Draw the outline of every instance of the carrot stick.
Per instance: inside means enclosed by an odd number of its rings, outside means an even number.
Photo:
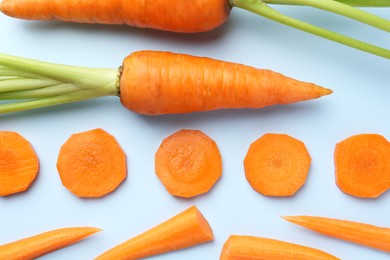
[[[320,233],[329,236],[351,242],[381,250],[386,252],[390,252],[390,228],[380,227],[368,224],[344,220],[330,218],[310,216],[284,216],[283,218],[290,222],[304,227]]]
[[[193,206],[173,217],[149,230],[135,237],[128,240],[105,252],[96,258],[96,260],[113,259],[119,260],[124,259],[139,259],[189,247],[213,240],[213,233],[207,221],[196,207]]]
[[[350,195],[363,198],[377,198],[390,188],[390,144],[383,136],[376,134],[359,134],[350,137],[336,144],[334,154],[336,182],[339,188],[344,192]]]
[[[194,130],[182,129],[164,139],[155,155],[155,168],[156,174],[165,187],[171,195],[188,198],[193,197],[208,192],[222,175],[222,159],[216,143],[209,137],[199,130]]]
[[[15,83],[13,89],[2,93],[0,84],[0,99],[14,100],[27,99],[19,102],[8,102],[0,105],[0,113],[17,111],[49,106],[105,96],[114,96],[119,95],[122,103],[126,108],[138,113],[152,115],[198,112],[218,109],[247,108],[259,108],[279,104],[286,104],[318,98],[332,93],[331,90],[309,83],[299,81],[269,70],[259,69],[239,64],[206,58],[168,52],[148,51],[136,52],[125,58],[120,72],[116,69],[98,69],[61,65],[0,54],[0,79],[2,68],[5,76],[13,75],[32,80],[49,81],[57,80],[57,83],[45,88],[41,88],[39,93],[30,93],[38,88],[23,90]],[[65,84],[69,87],[64,93],[56,94]],[[8,79],[2,82],[12,83],[16,79]]]
[[[276,260],[280,259],[287,260],[294,260],[298,259],[303,260],[309,260],[314,259],[318,260],[339,259],[323,251],[305,246],[268,238],[249,236],[244,236],[232,235],[227,240],[224,245],[220,256],[220,260],[232,260],[247,259],[266,260],[271,259]]]
[[[304,143],[285,134],[269,134],[264,135],[251,144],[244,161],[245,174],[248,181],[254,190],[267,196],[292,196],[301,188],[306,181],[310,166],[311,158],[306,148]]]
[[[5,196],[21,192],[27,190],[35,179],[39,170],[39,160],[32,146],[26,139],[16,132],[4,131],[0,131],[0,196]]]
[[[386,19],[354,7],[350,5],[357,5],[383,7],[390,6],[390,1],[351,0],[345,1],[323,0],[319,1],[315,0],[211,0],[207,1],[201,0],[181,0],[177,1],[157,0],[152,1],[134,0],[131,5],[122,0],[103,0],[99,1],[89,0],[80,0],[76,1],[66,0],[3,0],[0,4],[0,11],[7,15],[12,17],[33,20],[58,20],[81,23],[124,24],[144,28],[152,28],[161,30],[186,33],[203,32],[217,28],[226,21],[233,7],[240,8],[275,21],[312,34],[355,48],[384,57],[390,58],[390,50],[378,47],[334,32],[282,14],[269,6],[271,4],[296,5],[309,6],[347,17],[388,32],[390,31],[390,21]],[[346,1],[348,4],[341,3]]]
[[[101,230],[93,227],[71,227],[69,228],[62,228],[49,231],[36,235],[2,245],[0,245],[0,259],[24,260],[29,259],[34,259],[54,251],[78,242],[83,239]]]
[[[57,166],[63,185],[76,196],[81,197],[87,197],[91,198],[102,197],[116,189],[119,185],[126,177],[127,173],[126,160],[126,156],[114,137],[102,129],[98,128],[91,130],[74,134],[62,145],[58,157]]]

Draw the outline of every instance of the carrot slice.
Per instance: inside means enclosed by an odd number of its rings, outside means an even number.
[[[244,161],[245,174],[248,181],[254,190],[267,196],[292,196],[301,188],[306,181],[310,166],[311,158],[306,148],[304,143],[285,134],[271,134],[269,133],[264,135],[251,144]]]
[[[32,146],[26,139],[16,132],[0,131],[0,196],[5,196],[21,192],[27,190],[35,179],[39,171],[39,160]]]
[[[232,235],[227,240],[224,245],[221,253],[220,260],[256,259],[261,260],[271,259],[275,260],[279,259],[288,260],[308,260],[317,259],[315,260],[339,259],[323,251],[305,246],[268,238],[249,236],[242,236]]]
[[[213,240],[213,233],[207,221],[196,207],[193,206],[173,217],[149,230],[112,248],[96,258],[96,260],[109,260],[114,259],[118,260],[123,259],[138,259],[160,254],[193,246]]]
[[[334,154],[335,172],[337,185],[343,192],[353,196],[364,198],[376,198],[386,191],[390,188],[390,144],[383,136],[376,134],[359,134],[350,137],[336,144]]]
[[[157,176],[171,195],[188,198],[193,197],[208,192],[222,175],[222,159],[218,148],[216,144],[212,139],[202,132],[198,130],[194,130],[182,129],[164,139],[155,155],[155,171]]]
[[[64,186],[75,195],[79,197],[101,197],[115,190],[126,177],[127,175],[126,156],[114,137],[102,129],[99,128],[74,134],[64,143],[60,150],[57,163],[57,168],[59,172],[61,180]]]
[[[101,230],[93,227],[71,227],[69,228],[62,228],[49,231],[36,235],[2,245],[0,245],[0,259],[24,260],[29,259],[34,259],[41,256],[51,252],[78,242],[83,239]]]
[[[390,253],[390,228],[380,227],[368,224],[338,219],[310,216],[285,216],[283,218],[290,222],[304,227],[328,236],[352,242],[385,251]]]

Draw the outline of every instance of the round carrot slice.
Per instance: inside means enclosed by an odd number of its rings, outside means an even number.
[[[199,130],[191,130],[183,129],[175,133],[164,139],[155,155],[155,168],[156,174],[165,187],[171,195],[188,198],[208,192],[222,175],[222,159],[218,148],[215,142],[209,137]]]
[[[126,156],[114,137],[102,129],[98,128],[89,131],[73,134],[63,145],[60,150],[57,163],[57,168],[59,172],[61,180],[64,186],[75,195],[79,197],[101,197],[115,190],[127,175]]]
[[[305,182],[310,168],[311,158],[306,148],[304,143],[285,134],[271,134],[269,133],[264,135],[251,144],[244,160],[245,175],[252,188],[263,195],[270,196],[291,196],[295,194]]]
[[[32,146],[26,139],[16,132],[0,131],[0,196],[5,196],[21,192],[27,190],[36,177],[39,170],[39,160]]]
[[[335,172],[337,185],[343,192],[353,196],[364,198],[376,198],[386,191],[390,188],[390,144],[383,136],[376,134],[359,134],[350,137],[336,144],[334,154]]]

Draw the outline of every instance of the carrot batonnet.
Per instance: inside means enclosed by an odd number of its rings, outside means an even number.
[[[82,23],[117,24],[123,24],[143,28],[150,28],[168,31],[186,33],[204,32],[217,28],[226,21],[233,7],[237,7],[291,27],[364,51],[390,59],[390,50],[357,40],[285,15],[272,8],[269,4],[298,5],[309,6],[347,17],[388,32],[390,31],[390,21],[386,19],[355,7],[353,5],[384,7],[390,6],[390,1],[354,0],[323,0],[319,1],[283,0],[180,0],[173,1],[165,0],[146,1],[142,0],[133,0],[130,5],[126,0],[80,0],[76,1],[68,0],[1,0],[0,5],[0,12],[12,17],[31,20],[57,20]]]
[[[96,260],[112,260],[137,259],[144,258],[160,254],[193,246],[213,240],[213,233],[207,221],[196,207],[193,206],[173,217],[149,230],[114,247],[96,258]]]
[[[313,248],[305,246],[274,239],[253,236],[231,235],[224,244],[220,257],[220,260],[256,259],[257,260],[267,260],[271,259],[276,260],[298,260],[333,260],[339,259],[323,251]]]
[[[57,168],[64,186],[75,195],[79,197],[101,197],[111,192],[117,188],[127,176],[126,156],[114,137],[102,129],[98,128],[91,130],[74,134],[63,144],[58,155]]]
[[[344,192],[350,195],[363,198],[377,198],[390,188],[390,144],[383,136],[376,134],[359,134],[350,137],[336,144],[334,154],[336,182],[339,188]]]
[[[12,112],[49,106],[105,96],[120,96],[120,100],[125,107],[137,113],[152,115],[186,113],[206,111],[218,109],[259,108],[280,104],[286,104],[308,100],[331,94],[331,90],[310,83],[302,82],[272,71],[214,59],[160,51],[138,51],[126,57],[120,70],[91,68],[61,65],[7,55],[0,53],[0,77],[7,77],[0,83],[0,100],[9,100],[4,103],[0,103],[0,113]]]
[[[270,196],[292,196],[303,186],[306,181],[310,166],[311,158],[304,143],[286,134],[275,134],[267,133],[251,144],[244,160],[245,175],[252,188],[263,195]]]
[[[49,231],[36,235],[12,242],[0,246],[0,259],[24,260],[29,259],[34,259],[54,251],[78,242],[83,239],[101,230],[93,227],[71,227],[69,228],[62,228]]]
[[[198,130],[194,130],[182,129],[164,139],[157,151],[155,155],[155,171],[157,176],[171,195],[188,198],[193,197],[208,192],[222,175],[222,159],[218,148],[216,144],[209,136]]]
[[[338,219],[313,216],[284,216],[283,218],[290,222],[304,227],[320,233],[329,236],[358,244],[388,252],[390,252],[390,228],[374,226],[374,225],[351,221]]]
[[[26,139],[16,132],[6,131],[0,131],[0,196],[5,196],[21,192],[27,190],[35,179],[39,171],[39,159],[30,143]]]

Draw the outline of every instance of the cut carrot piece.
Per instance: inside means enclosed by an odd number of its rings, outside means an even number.
[[[192,206],[186,210],[149,230],[131,239],[126,241],[111,249],[94,259],[97,260],[109,260],[114,259],[118,260],[123,259],[138,259],[185,248],[213,240],[213,233],[207,221],[196,207]]]
[[[359,134],[350,137],[336,144],[334,154],[336,182],[339,188],[344,192],[350,195],[363,198],[376,198],[386,191],[390,188],[390,144],[383,136],[376,134]]]
[[[79,197],[101,197],[115,190],[126,177],[127,175],[126,156],[114,137],[102,129],[98,128],[92,130],[71,135],[69,139],[62,146],[58,157],[57,166],[63,185],[74,194]]]
[[[242,236],[232,235],[227,240],[224,245],[221,253],[220,260],[238,260],[242,259],[265,260],[271,259],[276,260],[280,259],[287,260],[313,260],[311,259],[320,260],[333,260],[339,259],[323,251],[309,247],[273,239],[251,236]]]
[[[267,196],[291,196],[295,194],[306,181],[310,166],[311,158],[306,148],[304,143],[285,134],[265,134],[250,145],[250,147],[244,160],[245,173],[248,181],[254,190]]]
[[[175,133],[164,139],[155,155],[155,168],[156,174],[165,187],[171,195],[188,198],[193,197],[208,192],[222,175],[222,159],[218,148],[215,142],[209,137],[199,130],[191,130],[183,129]]]
[[[27,190],[36,177],[39,171],[39,160],[32,146],[26,139],[16,132],[0,131],[0,196],[5,196],[21,192]]]
[[[383,251],[390,252],[390,228],[380,227],[368,224],[344,220],[338,219],[310,216],[285,216],[283,218],[290,222],[304,227],[325,235],[366,246],[378,249]]]
[[[34,259],[43,255],[70,245],[75,243],[101,230],[93,227],[72,227],[70,228],[62,228],[53,230],[36,235],[16,241],[2,245],[0,245],[0,259],[24,260],[29,259]]]

